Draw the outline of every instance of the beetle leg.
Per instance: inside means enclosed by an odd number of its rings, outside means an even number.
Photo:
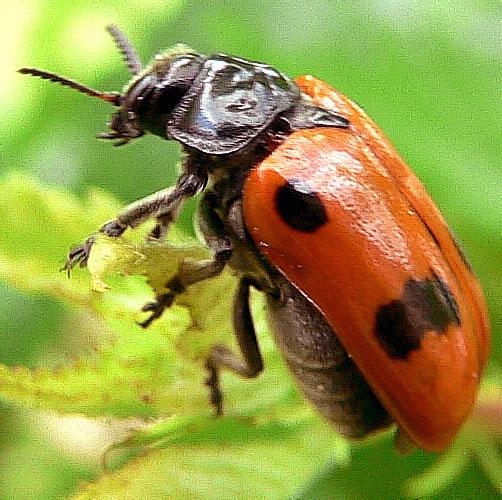
[[[224,268],[231,254],[231,248],[224,248],[215,254],[212,260],[194,263],[190,261],[183,262],[179,270],[174,277],[165,284],[167,292],[157,295],[155,301],[150,302],[145,304],[142,309],[143,312],[151,312],[151,315],[145,321],[138,323],[142,327],[146,328],[156,319],[160,317],[166,308],[170,307],[177,296],[185,291],[187,287],[196,283],[218,276]]]
[[[156,219],[157,223],[148,236],[149,238],[157,240],[161,240],[165,238],[168,232],[169,227],[171,223],[175,221],[178,217],[179,209],[177,210],[174,206],[173,209],[164,214],[157,216]],[[181,208],[181,204],[179,204],[179,208]]]
[[[152,237],[162,237],[165,232],[170,221],[174,220],[185,199],[194,196],[206,186],[208,175],[193,167],[192,171],[188,170],[180,176],[175,187],[162,190],[135,202],[127,207],[114,219],[104,224],[98,231],[108,236],[116,238],[122,235],[128,227],[134,228],[149,219],[154,217],[158,218],[158,224],[151,233]],[[80,246],[70,252],[63,270],[71,271],[77,264],[81,267],[85,267],[87,262],[92,245],[95,239],[94,234]]]
[[[152,313],[147,319],[139,324],[146,329],[154,320],[160,317],[165,309],[171,306],[177,295],[183,293],[187,287],[204,280],[218,276],[223,270],[232,253],[232,242],[225,234],[222,222],[214,208],[214,197],[208,193],[204,196],[199,205],[199,223],[209,246],[214,252],[214,257],[210,260],[200,262],[184,261],[177,273],[165,284],[167,292],[157,295],[155,301],[144,304],[142,311]]]
[[[212,348],[205,365],[209,375],[205,382],[210,391],[210,402],[218,416],[222,414],[223,406],[223,395],[220,387],[219,378],[220,370],[227,370],[246,378],[255,378],[263,369],[263,361],[257,340],[249,305],[249,297],[250,281],[244,278],[240,280],[234,301],[233,318],[233,326],[242,357],[240,357],[227,346],[220,344],[216,344]]]

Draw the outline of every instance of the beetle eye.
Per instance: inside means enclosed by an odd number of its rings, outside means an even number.
[[[189,87],[170,87],[168,88],[162,88],[159,92],[157,88],[152,97],[152,101],[150,104],[154,106],[149,111],[150,114],[156,114],[165,115],[170,113],[186,93]]]

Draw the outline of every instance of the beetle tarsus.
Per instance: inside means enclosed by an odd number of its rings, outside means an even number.
[[[77,265],[81,268],[86,267],[90,252],[93,244],[95,240],[95,236],[93,235],[86,240],[83,244],[73,249],[68,255],[67,260],[65,264],[59,271],[66,271],[69,277],[73,268],[77,266]]]
[[[149,302],[144,305],[141,310],[144,312],[150,312],[151,314],[146,320],[142,322],[138,322],[138,325],[146,329],[152,322],[160,317],[163,313],[165,309],[169,308],[172,304],[176,295],[176,294],[172,292],[168,292],[157,296],[155,301]]]
[[[219,377],[219,371],[217,367],[216,368],[209,358],[206,362],[205,367],[209,374],[204,383],[209,389],[209,400],[210,404],[214,409],[214,413],[216,417],[223,415],[223,394],[220,388]]]
[[[73,249],[68,255],[66,263],[61,269],[61,271],[67,271],[69,276],[71,272],[77,265],[81,268],[86,268],[91,249],[96,239],[96,235],[94,234],[87,239],[83,244]],[[120,220],[115,219],[106,223],[100,228],[99,232],[111,237],[116,238],[122,235],[125,230],[128,227],[119,221]]]
[[[105,223],[98,231],[110,237],[116,238],[120,236],[124,233],[128,226],[122,223],[118,219],[114,219]]]

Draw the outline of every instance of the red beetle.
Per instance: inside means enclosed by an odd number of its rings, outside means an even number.
[[[270,66],[220,54],[205,57],[183,46],[158,57],[145,71],[129,42],[114,26],[109,28],[135,77],[123,95],[98,92],[53,74],[26,68],[19,71],[43,77],[112,103],[120,108],[110,123],[111,131],[97,137],[119,140],[118,146],[147,132],[181,142],[185,155],[177,185],[137,202],[99,230],[115,238],[153,216],[158,223],[150,236],[162,239],[184,200],[204,190],[199,207],[199,226],[215,258],[199,265],[183,266],[166,285],[166,291],[142,309],[151,315],[141,326],[149,326],[189,285],[218,275],[228,263],[240,279],[234,307],[234,326],[242,357],[221,345],[213,347],[206,364],[212,403],[221,414],[222,400],[218,372],[224,368],[245,377],[254,377],[264,368],[249,307],[250,286],[265,293],[272,329],[289,367],[306,397],[344,436],[358,438],[396,422],[406,437],[425,450],[439,452],[448,446],[471,411],[490,346],[489,325],[482,291],[460,248],[439,211],[420,182],[371,119],[358,106],[325,83],[308,75],[292,80]],[[67,268],[85,264],[93,243],[93,236],[69,255]]]

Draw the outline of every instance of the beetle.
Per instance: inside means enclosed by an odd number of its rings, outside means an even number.
[[[150,315],[141,325],[146,328],[190,285],[218,275],[229,264],[239,279],[233,310],[233,324],[241,355],[221,344],[213,347],[206,361],[211,402],[217,414],[223,413],[219,372],[226,369],[246,378],[255,377],[264,369],[248,300],[251,287],[265,293],[271,329],[288,366],[305,398],[344,436],[357,439],[396,423],[405,440],[429,452],[445,451],[471,411],[490,346],[490,332],[483,292],[459,245],[440,212],[421,183],[374,122],[355,103],[313,75],[293,79],[265,64],[221,54],[205,56],[181,45],[157,57],[145,70],[127,38],[113,25],[108,28],[134,77],[123,94],[99,92],[54,74],[26,67],[18,71],[56,82],[118,106],[107,132],[96,136],[122,145],[147,133],[179,142],[185,155],[176,185],[132,204],[99,231],[113,238],[153,217],[157,223],[149,236],[162,240],[185,200],[203,191],[198,208],[198,226],[214,257],[197,265],[183,265],[165,285],[165,291],[142,308]],[[70,253],[65,268],[85,267],[94,240],[94,235]]]

